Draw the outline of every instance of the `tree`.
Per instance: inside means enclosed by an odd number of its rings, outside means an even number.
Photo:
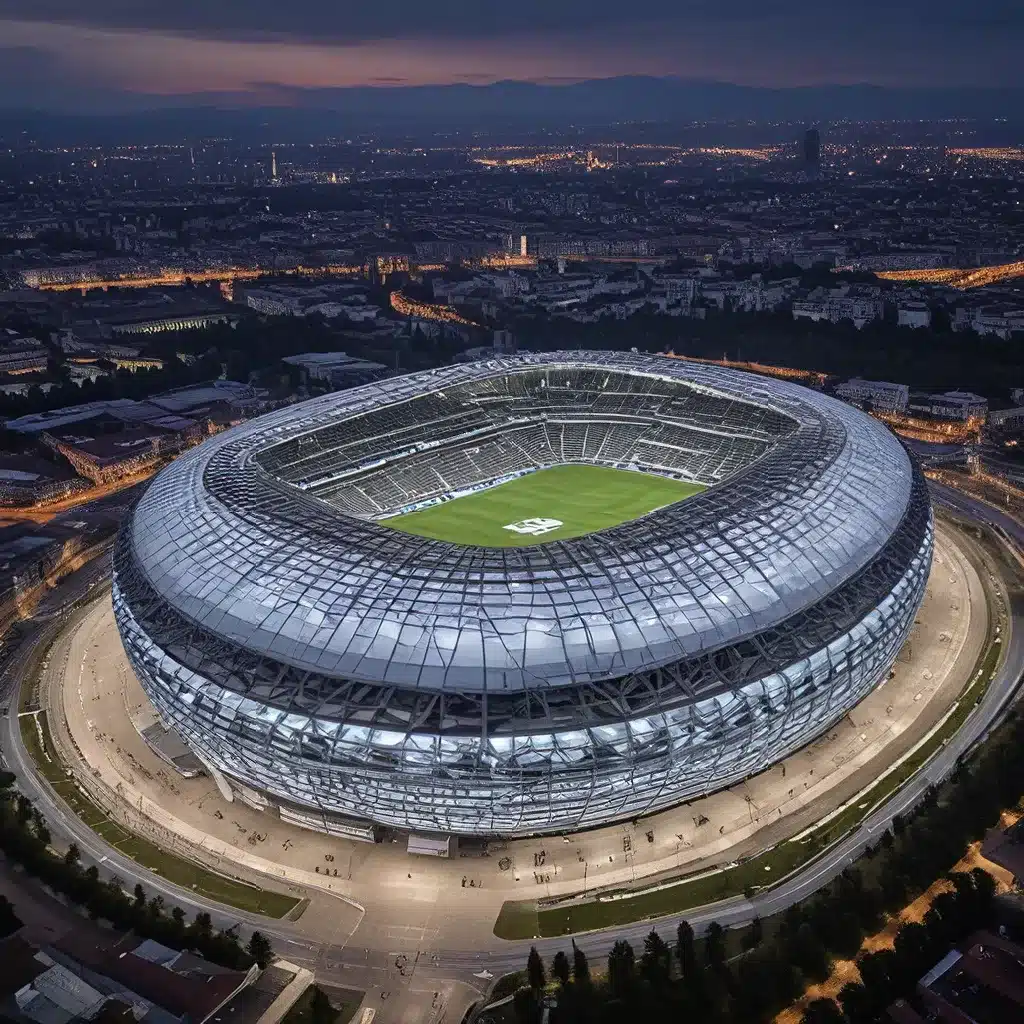
[[[589,964],[583,951],[579,949],[574,940],[572,941],[573,956],[573,978],[574,984],[581,986],[590,984],[590,973]]]
[[[558,951],[552,961],[551,968],[552,977],[556,979],[562,987],[566,986],[569,982],[571,970],[569,960],[564,951]]]
[[[535,992],[529,988],[520,988],[513,995],[513,1011],[517,1024],[535,1024],[539,1019],[538,1001]]]
[[[831,943],[832,950],[839,956],[845,959],[851,959],[856,956],[861,946],[863,938],[863,931],[857,914],[851,911],[846,911],[837,917],[832,928]]]
[[[724,930],[721,925],[713,921],[708,927],[704,939],[704,962],[712,971],[720,971],[724,965],[726,956],[725,949]]]
[[[333,1024],[337,1014],[323,990],[315,984],[312,988],[309,1004],[309,1012],[311,1024]]]
[[[546,981],[544,965],[542,959],[534,946],[531,946],[527,962],[527,974],[529,986],[535,993],[541,991],[545,986]]]
[[[687,982],[695,981],[698,969],[694,935],[693,929],[686,920],[681,920],[677,928],[677,945],[676,952],[679,962],[682,979]]]
[[[274,955],[270,941],[260,931],[254,931],[245,950],[261,969],[266,969],[274,959]]]
[[[912,922],[901,925],[894,938],[893,947],[904,979],[911,980],[918,978],[936,958],[939,951],[928,930],[923,924]]]
[[[831,967],[829,955],[822,942],[810,924],[806,922],[801,924],[790,944],[792,960],[809,979],[819,982],[828,977]]]
[[[135,909],[140,910],[146,906],[146,893],[141,883],[137,883],[134,889],[134,904]]]
[[[211,917],[209,913],[200,911],[196,915],[190,930],[194,938],[199,941],[207,940],[213,935],[212,922]]]
[[[892,866],[888,865],[880,880],[883,904],[888,911],[895,911],[906,904],[909,887],[908,881],[905,876],[896,872]]]
[[[612,995],[618,998],[623,998],[631,989],[634,978],[634,965],[635,959],[634,952],[627,940],[617,940],[614,945],[608,957],[608,982]]]
[[[4,938],[16,931],[21,927],[22,923],[15,913],[12,905],[4,896],[0,895],[0,939]]]
[[[975,894],[982,910],[988,909],[996,892],[996,882],[992,875],[980,867],[975,867],[969,872],[974,884]]]
[[[844,1014],[833,1000],[829,998],[818,998],[808,1004],[802,1019],[804,1024],[846,1024],[846,1019]]]
[[[883,901],[881,893],[875,887],[866,887],[860,891],[857,901],[857,911],[859,919],[865,931],[872,934],[879,926],[883,917]]]
[[[670,975],[671,952],[667,944],[653,928],[644,941],[644,950],[640,960],[640,973],[651,983],[657,985],[663,985],[668,982]]]
[[[869,990],[872,1001],[885,1006],[893,997],[893,983],[898,974],[898,965],[896,955],[892,950],[883,949],[873,952],[863,953],[857,958],[856,962],[865,986]]]
[[[763,925],[759,917],[754,917],[743,939],[743,945],[746,950],[750,950],[756,948],[763,940]]]
[[[865,985],[857,982],[851,982],[843,986],[838,995],[838,1001],[851,1024],[866,1024],[874,1019],[874,1009],[871,997]]]
[[[23,827],[32,819],[33,813],[33,807],[31,801],[23,795],[18,794],[16,804],[17,809],[16,814],[18,824]]]
[[[63,858],[63,863],[70,869],[75,869],[79,864],[81,858],[80,851],[76,844],[72,843],[66,852]]]

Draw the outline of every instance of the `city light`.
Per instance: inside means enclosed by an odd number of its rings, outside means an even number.
[[[945,285],[960,290],[965,290],[987,286],[1024,276],[1024,260],[1000,265],[967,269],[951,268],[941,268],[914,270],[876,271],[876,276],[880,279],[897,282],[914,282]]]
[[[461,315],[449,306],[433,304],[411,300],[400,291],[393,291],[390,296],[391,308],[397,313],[414,318],[470,326],[479,326]]]

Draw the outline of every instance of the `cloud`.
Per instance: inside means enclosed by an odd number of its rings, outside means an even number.
[[[640,26],[671,26],[677,34],[709,28],[724,32],[760,27],[771,37],[793,32],[815,46],[826,41],[829,33],[851,30],[863,38],[874,34],[879,42],[899,27],[915,27],[922,36],[948,31],[1024,31],[1024,7],[1001,0],[975,0],[966,8],[961,0],[862,0],[852,3],[809,0],[649,0],[639,7],[616,0],[516,0],[515,4],[472,0],[392,0],[385,4],[315,0],[173,0],[0,0],[0,19],[103,29],[162,32],[200,38],[258,41],[351,42],[402,39],[496,39],[508,33],[541,36],[548,33],[599,32],[624,28],[631,32]]]
[[[548,32],[567,32],[611,26],[672,22],[682,25],[695,18],[700,22],[762,20],[766,6],[749,0],[723,4],[709,0],[649,0],[641,10],[614,0],[518,0],[513,4],[481,2],[477,0],[442,0],[433,4],[403,0],[392,0],[388,4],[338,3],[321,0],[222,0],[212,3],[207,0],[101,0],[0,0],[0,19],[118,30],[145,30],[216,39],[322,41],[352,42],[404,38],[493,38],[509,32],[541,35]],[[775,0],[773,17],[793,15],[806,6],[797,0]]]
[[[91,104],[122,106],[200,93],[237,102],[268,95],[283,103],[303,92],[370,84],[382,88],[449,83],[484,84],[505,79],[555,83],[624,75],[664,75],[778,87],[865,82],[882,85],[1023,86],[1024,4],[1010,7],[1002,0],[974,0],[967,15],[962,3],[949,0],[863,0],[842,4],[819,0],[650,0],[640,8],[614,0],[518,0],[513,4],[464,0],[392,0],[387,4],[338,3],[334,0],[95,0],[0,0],[0,106],[38,105],[53,109],[80,109]]]

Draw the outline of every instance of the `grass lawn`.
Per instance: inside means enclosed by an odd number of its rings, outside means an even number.
[[[889,774],[836,815],[799,840],[787,840],[741,863],[712,874],[681,880],[677,884],[616,900],[594,900],[564,907],[540,907],[536,901],[507,901],[501,908],[493,932],[501,938],[515,940],[571,934],[679,913],[770,886],[815,859],[821,852],[852,830],[876,807],[902,787],[962,727],[987,690],[1000,661],[1002,647],[990,634],[989,642],[982,650],[970,679],[951,714],[934,734]]]
[[[267,890],[219,875],[189,860],[177,856],[130,832],[111,819],[76,786],[59,759],[50,737],[45,710],[38,713],[42,737],[42,744],[32,715],[21,715],[19,723],[23,743],[42,774],[54,790],[79,818],[110,845],[133,860],[178,886],[229,906],[270,917],[281,918],[293,911],[300,901],[296,897]]]
[[[329,1024],[346,1024],[353,1019],[363,1000],[365,993],[359,990],[323,985],[319,985],[329,1000],[332,1014]],[[311,985],[288,1012],[283,1019],[283,1024],[327,1024],[327,1013],[318,1020],[313,1012],[312,1003],[314,990],[317,986]]]
[[[541,470],[497,486],[444,503],[382,521],[383,525],[419,536],[462,544],[492,547],[522,546],[568,539],[608,528],[643,516],[656,509],[682,500],[705,489],[703,485],[674,480],[647,473],[584,465],[564,465]],[[519,532],[505,527],[533,519],[557,520],[557,525],[549,524],[538,533]]]

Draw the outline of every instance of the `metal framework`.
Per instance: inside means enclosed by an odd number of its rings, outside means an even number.
[[[650,812],[730,784],[777,761],[827,728],[886,676],[913,623],[931,566],[932,532],[926,485],[902,447],[885,428],[852,408],[795,385],[712,367],[620,353],[558,353],[454,367],[373,384],[278,411],[207,442],[160,473],[125,524],[115,555],[114,608],[128,655],[152,703],[211,766],[285,804],[422,832],[516,835],[587,827]],[[623,466],[708,483],[708,491],[633,522],[574,540],[489,550],[413,538],[375,522],[400,508],[513,473],[566,460]]]

